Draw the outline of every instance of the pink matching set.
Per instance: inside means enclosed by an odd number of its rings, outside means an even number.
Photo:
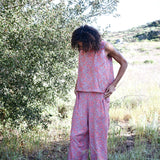
[[[88,160],[88,152],[90,148],[91,160],[107,160],[107,139],[109,126],[110,122],[109,115],[109,98],[104,99],[104,93],[107,87],[112,83],[114,79],[112,59],[111,57],[107,57],[105,53],[105,41],[102,40],[100,50],[97,52],[91,51],[86,53],[81,50],[79,53],[79,62],[77,84],[76,91],[76,100],[75,105],[73,111],[71,131],[70,138],[70,144],[68,154],[68,160]]]

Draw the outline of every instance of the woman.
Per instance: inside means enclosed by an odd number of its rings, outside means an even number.
[[[110,95],[114,92],[117,85],[120,80],[124,74],[127,67],[127,62],[123,56],[109,43],[101,39],[99,32],[91,26],[86,25],[78,28],[73,32],[72,37],[71,44],[73,49],[79,49],[79,59],[78,76],[75,89],[76,96],[76,100],[73,112],[72,120],[72,124],[70,138],[70,143],[68,155],[68,160],[88,160],[88,151],[90,148],[91,156],[91,160],[107,160],[107,139],[109,126],[110,122],[109,115],[109,99]],[[114,79],[113,70],[112,57],[120,64],[119,71]]]

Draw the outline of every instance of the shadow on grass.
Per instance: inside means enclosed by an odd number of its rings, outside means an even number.
[[[28,157],[29,160],[67,160],[68,151],[69,147],[69,141],[56,141],[58,142],[53,142],[43,150],[37,153],[33,154]]]
[[[109,160],[136,160],[134,159],[141,160],[156,160],[160,159],[160,152],[159,154],[160,147],[160,143],[157,141],[151,141],[146,137],[142,137],[135,135],[130,135],[126,136],[119,136],[114,139],[116,145],[111,145],[109,141],[108,142],[108,148]],[[121,139],[123,140],[120,140]]]
[[[130,133],[129,133],[125,135],[112,136],[114,135],[109,135],[108,140],[108,160],[130,160],[134,159],[145,160],[155,160],[160,159],[160,154],[159,152],[160,148],[160,144],[159,140],[152,140],[147,137],[143,136],[145,137],[138,136],[134,134]],[[54,142],[50,144],[50,146],[45,149],[44,150],[29,157],[29,160],[67,160],[68,151],[69,147],[69,141],[61,141],[57,142]],[[87,159],[90,160],[90,158]]]

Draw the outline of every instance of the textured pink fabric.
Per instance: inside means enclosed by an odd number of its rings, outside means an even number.
[[[113,68],[112,59],[111,57],[107,57],[105,53],[105,41],[102,41],[101,44],[100,50],[97,52],[92,51],[85,53],[81,50],[79,54],[79,64],[78,71],[77,86],[76,91],[93,92],[97,92],[104,93],[107,87],[112,83],[114,79]]]
[[[90,147],[91,156],[91,160],[107,160],[107,142],[108,130],[110,122],[109,117],[109,98],[105,99],[104,94],[100,93],[92,92],[77,92],[76,95],[76,100],[73,112],[72,120],[72,124],[70,138],[70,144],[68,154],[68,160],[87,160],[88,158],[88,150]]]

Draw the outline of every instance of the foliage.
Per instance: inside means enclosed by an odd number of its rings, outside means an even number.
[[[53,0],[37,0],[33,1],[29,0],[2,0],[0,3],[0,19],[1,23],[0,28],[0,76],[0,111],[1,121],[4,125],[8,122],[15,126],[19,126],[20,122],[24,122],[31,127],[40,123],[46,126],[48,121],[49,116],[43,114],[47,104],[51,105],[55,105],[55,97],[65,98],[66,93],[73,87],[75,76],[73,69],[77,64],[76,60],[77,56],[75,52],[71,50],[70,45],[71,32],[75,29],[75,27],[91,21],[93,17],[102,14],[111,14],[116,8],[117,0],[100,1],[86,0],[79,1],[75,0],[71,1],[65,1],[61,0],[58,4]]]
[[[137,38],[138,40],[142,40],[146,39],[150,40],[155,39],[160,39],[160,31],[150,31],[148,32],[147,32],[140,34],[135,35],[133,38]]]

